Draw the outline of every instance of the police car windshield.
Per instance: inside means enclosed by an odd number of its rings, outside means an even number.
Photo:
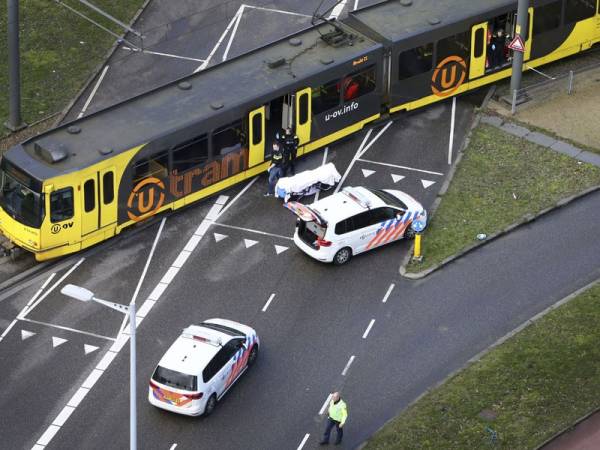
[[[174,388],[190,391],[197,391],[197,376],[186,374],[168,369],[160,366],[158,366],[152,376],[152,379],[157,382]]]
[[[245,334],[233,328],[232,328],[219,324],[203,322],[200,326],[218,331],[219,331],[232,336],[242,336]]]
[[[409,208],[403,202],[396,197],[389,193],[384,191],[375,189],[367,188],[367,189],[378,197],[386,203],[390,205],[394,206],[403,210],[407,210]]]

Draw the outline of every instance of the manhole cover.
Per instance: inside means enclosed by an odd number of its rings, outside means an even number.
[[[498,414],[494,411],[490,409],[484,409],[477,415],[481,418],[485,420],[492,421],[496,419]]]

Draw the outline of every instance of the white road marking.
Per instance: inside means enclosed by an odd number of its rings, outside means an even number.
[[[367,178],[375,173],[377,172],[373,170],[364,169],[361,169],[364,177]]]
[[[29,307],[26,310],[24,309],[17,318],[21,320],[25,318],[27,314],[28,314],[42,301],[61,283],[75,270],[81,265],[86,258],[82,258],[74,265],[56,282],[52,285],[48,291],[47,291],[37,300]]]
[[[385,303],[386,303],[389,297],[395,286],[395,285],[393,282],[389,287],[384,297],[383,298],[382,302]]]
[[[90,345],[88,344],[84,344],[84,349],[85,355],[86,355],[95,351],[98,350],[99,347]]]
[[[433,181],[421,179],[421,182],[424,188],[426,189],[432,185],[436,183],[437,182]]]
[[[257,181],[258,177],[256,177],[250,181],[231,201],[222,209],[215,220],[215,222],[240,198],[253,184]]]
[[[57,273],[52,273],[46,280],[40,288],[30,300],[27,304],[28,308],[39,296],[56,274]]]
[[[327,161],[328,153],[328,147],[326,146],[324,150],[324,153],[322,162],[321,166],[325,165]],[[315,193],[314,202],[315,202],[319,200],[320,190],[319,190]]]
[[[83,107],[77,118],[81,118],[83,116],[96,93],[105,75],[109,68],[109,67],[110,66],[106,65],[103,70],[98,80]]]
[[[332,396],[332,393],[330,393],[326,399],[324,403],[319,412],[319,415],[323,415],[329,403]]]
[[[352,355],[344,368],[341,374],[342,376],[346,376],[349,369],[355,358],[355,355]]]
[[[206,59],[199,67],[194,70],[194,74],[205,69],[209,65],[210,61],[220,46],[227,35],[238,19],[238,18],[243,12],[245,6],[243,3],[238,9],[238,10],[231,20],[227,27],[220,37],[218,41]]]
[[[393,180],[394,183],[398,183],[397,182],[402,180],[406,177],[404,176],[395,174],[391,174],[391,176]]]
[[[354,8],[353,8],[354,10],[358,9],[359,0],[355,0],[354,4]]]
[[[378,133],[362,150],[359,156],[360,159],[371,147],[381,136],[392,124],[394,122],[390,121],[378,132]]]
[[[52,336],[52,343],[54,348],[58,347],[69,340],[57,337]]]
[[[60,427],[55,425],[50,425],[45,432],[40,438],[38,441],[37,445],[44,446],[48,445],[48,444],[52,439],[56,433],[60,430]]]
[[[53,425],[55,425],[59,427],[62,427],[71,414],[75,409],[75,408],[69,406],[65,406],[61,412],[55,419],[53,423]]]
[[[170,448],[169,450],[175,450],[178,444],[176,443],[174,443]]]
[[[159,282],[152,292],[148,298],[155,301],[159,299],[165,290],[168,286],[168,285],[161,282]]]
[[[81,387],[88,389],[91,389],[95,384],[101,376],[103,373],[103,371],[98,369],[99,368],[94,368],[88,377],[83,383]]]
[[[273,12],[282,14],[287,15],[291,15],[303,17],[308,18],[313,18],[311,17],[313,16],[304,14],[293,12],[268,8],[257,6],[248,5],[244,5],[246,8],[251,9],[261,10],[269,12]]]
[[[20,318],[18,320],[27,322],[59,329],[85,335],[107,340],[113,341],[117,340],[114,338],[105,336],[72,328],[64,326],[57,325],[41,321],[31,319],[27,318]]]
[[[277,245],[275,245],[276,254],[278,255],[283,252],[284,252],[290,248],[288,247]]]
[[[241,11],[238,16],[232,31],[227,45],[222,58],[222,62],[226,60],[230,49],[234,38],[237,32],[237,30],[241,20],[245,6],[243,3],[241,6]]]
[[[456,97],[453,97],[451,117],[451,125],[449,142],[448,159],[448,165],[451,165],[452,161],[453,148],[454,138],[455,123],[456,109]]]
[[[301,442],[297,448],[297,450],[302,450],[302,449],[307,441],[310,435],[309,433],[306,433],[304,437]]]
[[[215,226],[217,226],[234,229],[267,236],[270,236],[293,241],[293,237],[291,237],[280,235],[252,229],[241,227],[220,223],[214,223]]]
[[[126,46],[122,46],[121,49],[130,51],[138,53],[143,53],[160,56],[170,57],[170,58],[186,60],[201,62],[201,63],[205,61],[204,59],[195,58],[177,55],[159,52],[151,51],[146,49],[142,49],[132,48]]]
[[[228,237],[229,236],[217,233],[214,233],[214,237],[216,242],[219,242],[224,239]]]
[[[369,333],[375,322],[375,319],[372,319],[364,333],[362,337],[362,339],[366,339]]]
[[[76,408],[81,402],[85,397],[89,391],[90,390],[85,388],[81,387],[80,387],[67,403],[67,405]],[[40,443],[39,440],[38,443]]]
[[[192,253],[184,249],[180,253],[176,259],[173,263],[172,266],[177,268],[181,268],[185,263],[191,254]]]
[[[328,18],[328,20],[330,20],[337,19],[343,10],[347,2],[347,0],[342,0],[336,5]]]
[[[167,270],[167,271],[163,277],[160,282],[168,285],[169,284],[171,283],[177,274],[179,272],[180,268],[172,266]]]
[[[274,298],[276,294],[274,293],[272,293],[264,306],[262,310],[262,312],[266,312],[267,309]]]
[[[21,330],[21,339],[24,340],[25,340],[35,335],[36,335],[36,333],[25,330]]]
[[[244,239],[244,243],[246,248],[249,248],[259,243],[259,241],[256,241],[248,239]]]
[[[353,166],[360,156],[362,150],[370,136],[372,132],[372,129],[369,129],[358,149],[351,161],[340,181],[334,190],[334,194],[338,192],[343,184],[345,180]]]
[[[375,161],[359,158],[358,161],[373,164],[380,165],[397,168],[406,170],[413,171],[430,174],[434,175],[443,176],[444,174],[442,173],[431,171],[413,168],[406,166],[397,165],[393,164]]]

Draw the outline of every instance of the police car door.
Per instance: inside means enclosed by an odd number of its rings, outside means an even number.
[[[223,366],[217,375],[217,397],[219,398],[225,393],[235,380],[239,374],[239,370],[236,374],[236,362],[234,357],[240,347],[238,339],[232,339],[221,349],[220,353],[222,352],[221,359],[225,361]]]
[[[399,222],[397,218],[397,210],[389,207],[381,207],[369,211],[368,224],[360,238],[361,246],[359,252],[363,252],[397,239],[396,235],[398,230],[397,226]]]

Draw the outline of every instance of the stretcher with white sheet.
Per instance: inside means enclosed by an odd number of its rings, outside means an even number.
[[[327,190],[331,188],[340,181],[341,176],[335,167],[333,163],[329,163],[312,170],[307,170],[290,177],[283,177],[279,179],[276,185],[275,193],[276,197],[283,198],[285,202],[293,198],[297,199],[314,194],[321,190]]]

